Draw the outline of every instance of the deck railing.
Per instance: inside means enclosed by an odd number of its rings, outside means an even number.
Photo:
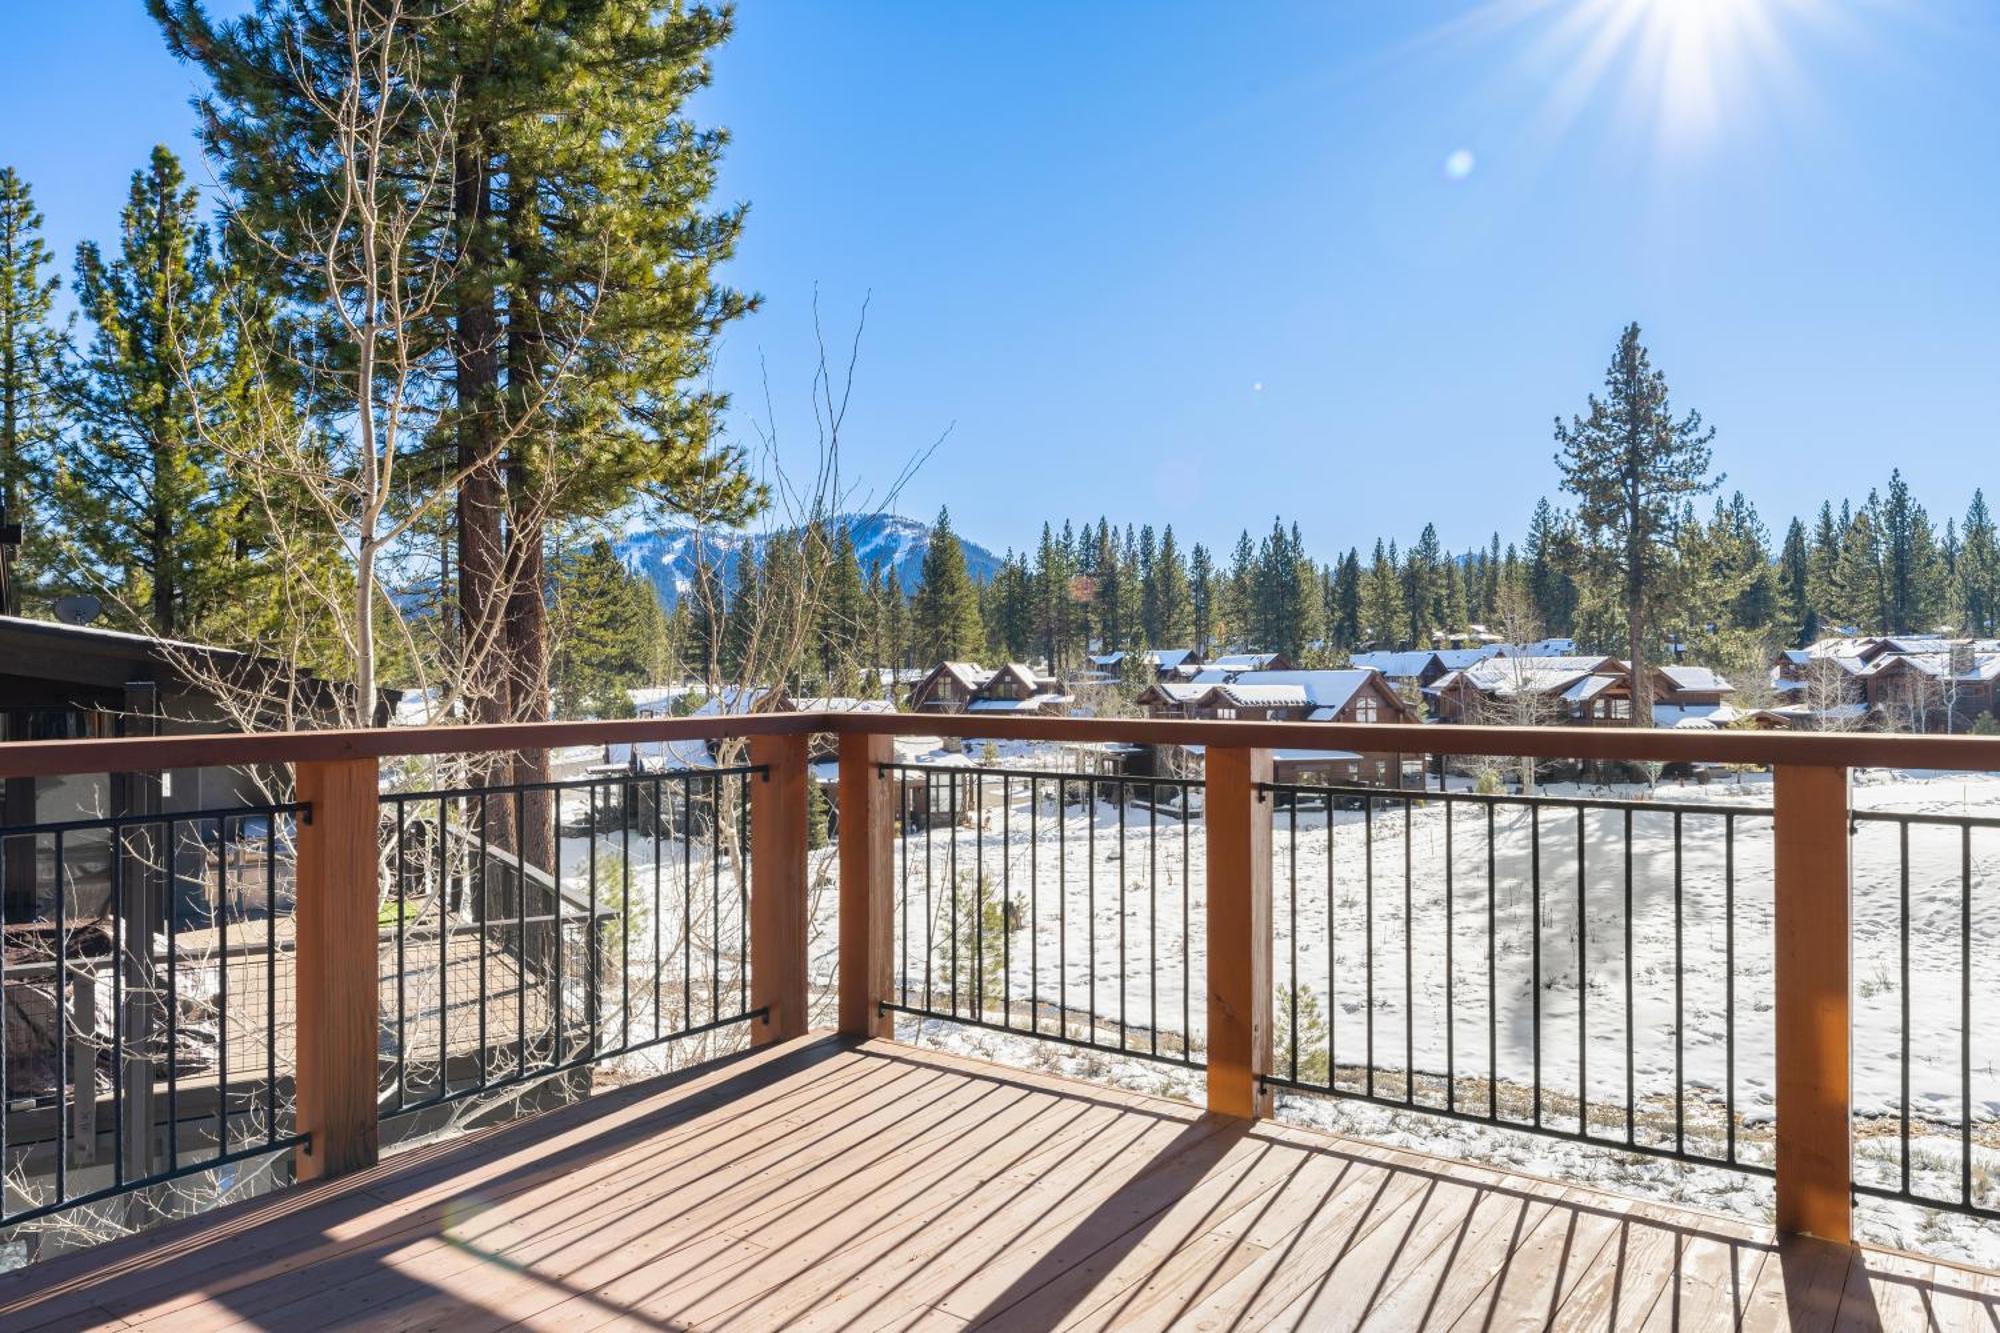
[[[966,1025],[1199,1071],[1212,1110],[1263,1116],[1279,1089],[1317,1090],[1775,1176],[1778,1226],[1845,1241],[1856,1191],[1987,1214],[1999,1203],[1974,1170],[1982,1002],[2000,981],[1981,950],[1999,913],[1980,859],[1985,818],[1849,812],[1848,770],[1879,766],[2000,773],[2000,741],[1978,738],[1501,728],[786,713],[751,717],[13,744],[0,747],[0,779],[251,766],[292,775],[282,803],[135,817],[161,845],[195,834],[209,908],[164,914],[164,938],[145,942],[122,901],[87,924],[73,910],[75,828],[36,825],[0,831],[37,854],[7,857],[8,875],[33,878],[36,920],[10,923],[9,939],[51,939],[47,968],[12,950],[0,979],[9,1010],[7,1066],[35,1086],[6,1089],[2,1226],[161,1186],[167,1177],[289,1152],[297,1178],[335,1176],[375,1161],[381,1125],[723,1028],[767,1044],[807,1030],[809,739],[831,733],[838,741],[837,1026],[853,1036],[893,1037],[898,1020]],[[1296,748],[1769,766],[1771,800],[1722,806],[1278,785],[1271,752]],[[452,755],[470,773],[531,748],[699,740],[730,745],[726,767],[555,783],[382,783],[384,759]],[[916,735],[1183,747],[1201,778],[896,762],[894,736]],[[129,1077],[180,1093],[197,1066],[214,1083],[211,1137],[130,1165],[131,1138],[160,1132]],[[78,1017],[69,1001],[79,968],[122,986],[137,965],[166,978],[144,992],[166,1018]],[[1893,1107],[1893,1150],[1854,1153],[1855,1055],[1870,1113]],[[1958,1003],[1948,1033],[1915,1031],[1911,999],[1930,988]],[[212,932],[215,965],[194,982],[180,964],[185,925]],[[1899,1024],[1854,1023],[1856,957],[1868,968],[1859,1003],[1900,1006]],[[70,943],[94,928],[130,966],[87,962]],[[1956,1098],[1919,1097],[1911,1067],[1957,1075]],[[1689,993],[1720,987],[1715,1032],[1690,1025]],[[1908,849],[1956,838],[1953,874]],[[1869,867],[1886,836],[1899,852],[1887,881]],[[262,1040],[262,1063],[228,1054],[244,1031]],[[1693,1037],[1721,1076],[1691,1078]],[[608,808],[620,850],[608,866],[600,829]],[[200,1011],[212,1022],[191,1045],[178,1026]],[[129,827],[118,815],[88,823],[104,839]],[[228,889],[261,875],[260,905]],[[92,1163],[107,1125],[127,1139]],[[45,1014],[43,1037],[16,1009]],[[1636,1057],[1663,1055],[1659,1079]]]

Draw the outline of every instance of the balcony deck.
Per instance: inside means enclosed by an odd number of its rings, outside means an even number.
[[[174,1225],[0,1278],[0,1325],[12,1330],[275,1328],[641,1328],[1186,1327],[1991,1329],[2000,1323],[2000,1277],[1883,1252],[1790,1241],[1735,1222],[1278,1126],[1213,1118],[1183,1105],[877,1042],[857,1046],[827,1036],[788,1043],[453,1141],[410,1149],[372,1169]]]

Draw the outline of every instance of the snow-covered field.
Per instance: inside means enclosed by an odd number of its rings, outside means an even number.
[[[1416,1101],[1441,1106],[1452,1074],[1461,1108],[1483,1113],[1490,1095],[1508,1120],[1532,1117],[1538,1067],[1544,1125],[1573,1132],[1582,1098],[1594,1136],[1623,1137],[1629,1079],[1635,1136],[1644,1144],[1673,1144],[1678,1100],[1686,1149],[1721,1157],[1732,1122],[1740,1161],[1769,1163],[1772,1131],[1772,843],[1766,780],[1650,792],[1651,799],[1737,810],[1680,817],[1654,809],[1631,813],[1622,809],[1498,806],[1489,824],[1485,805],[1435,800],[1362,812],[1276,808],[1274,930],[1279,1072],[1307,1080],[1360,1088],[1401,1099],[1413,1068]],[[897,979],[906,1004],[1021,1026],[1033,1022],[1099,1043],[1172,1053],[1203,1043],[1203,829],[1135,805],[1058,803],[1055,783],[1015,781],[1005,802],[997,778],[961,806],[957,828],[914,829],[898,843]],[[1901,1160],[1906,997],[1912,1185],[1948,1198],[1958,1193],[1968,1087],[1976,1199],[2000,1207],[2000,1072],[1989,1032],[2000,1013],[2000,831],[1919,821],[1909,825],[1909,990],[1903,989],[1901,826],[1861,820],[1854,830],[1854,1092],[1860,1178],[1893,1186]],[[1350,1100],[1304,1094],[1283,1098],[1284,1115],[1360,1136],[1750,1216],[1769,1215],[1767,1179]],[[1173,1095],[1198,1097],[1198,1074],[935,1020],[904,1019],[909,1035],[950,1048]],[[2000,781],[1865,773],[1855,781],[1856,808],[1921,816],[2000,817]],[[1867,1239],[2000,1263],[2000,1224],[1864,1200],[1858,1214]],[[814,853],[814,979],[830,985],[835,950],[830,850]],[[633,839],[631,870],[651,897],[650,840]],[[1645,791],[1562,788],[1544,794],[1630,800]],[[651,924],[631,930],[635,967],[650,967]],[[1970,1067],[1962,1059],[1966,957],[1970,956]],[[662,879],[672,903],[681,849],[668,843]],[[588,859],[581,837],[565,845],[566,867]],[[1969,913],[1960,886],[1968,858],[1973,888]],[[691,859],[698,888],[709,889],[700,852]],[[727,892],[720,934],[734,933]]]

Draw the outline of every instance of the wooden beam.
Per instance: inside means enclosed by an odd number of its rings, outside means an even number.
[[[296,873],[296,1115],[298,1131],[310,1137],[295,1158],[300,1180],[331,1177],[371,1166],[377,1161],[378,992],[379,796],[377,761],[366,759],[296,765],[297,800],[310,808],[299,825]]]
[[[750,745],[750,762],[767,770],[750,778],[751,808],[750,974],[752,1007],[768,1009],[768,1021],[752,1024],[752,1045],[761,1046],[803,1035],[807,1029],[807,734],[753,736]]]
[[[860,1038],[893,1036],[893,1016],[880,1011],[880,1002],[890,996],[893,979],[893,780],[881,768],[893,758],[893,739],[887,736],[847,735],[839,739],[839,1027],[843,1033]]]
[[[1842,1244],[1851,1242],[1850,999],[1850,942],[1848,776],[1845,769],[1785,765],[1775,771],[1776,1221],[1781,1232],[1808,1234]]]
[[[1259,1077],[1272,1071],[1271,912],[1272,813],[1269,795],[1257,790],[1257,784],[1271,781],[1272,757],[1268,750],[1210,746],[1205,753],[1206,772],[1208,1037],[1207,1100],[1211,1112],[1242,1117],[1268,1116],[1274,1099]]]
[[[1572,760],[1613,759],[1843,767],[1907,767],[2000,773],[2000,737],[1737,731],[1705,732],[1624,727],[1542,727],[996,716],[987,714],[794,713],[438,727],[219,734],[130,739],[19,741],[0,744],[0,779],[442,754],[517,751],[559,747],[813,733],[945,735],[991,739],[1273,748],[1294,747],[1382,752],[1539,757]]]

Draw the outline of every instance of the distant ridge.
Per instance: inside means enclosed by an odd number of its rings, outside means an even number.
[[[650,580],[664,605],[672,606],[690,587],[700,562],[718,571],[726,587],[734,580],[736,563],[746,552],[759,559],[770,534],[706,531],[682,526],[626,534],[614,547],[628,569]],[[893,569],[906,591],[921,583],[921,566],[930,543],[930,525],[913,519],[883,514],[842,514],[832,521],[848,528],[864,574],[877,564]],[[1002,562],[991,551],[961,536],[968,571],[976,581],[991,580]]]

